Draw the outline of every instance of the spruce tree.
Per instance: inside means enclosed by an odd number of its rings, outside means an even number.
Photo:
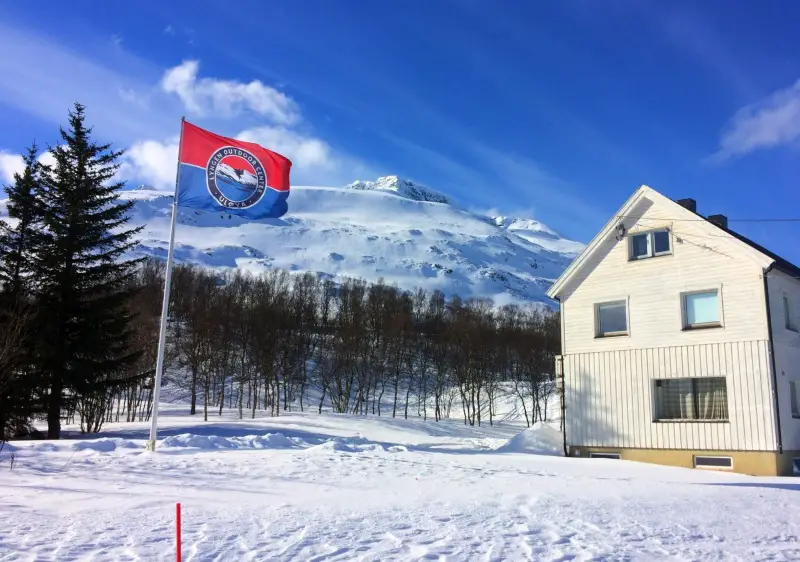
[[[129,282],[135,274],[139,260],[123,259],[136,243],[135,237],[140,229],[127,229],[128,214],[133,202],[119,203],[119,191],[124,184],[114,180],[122,152],[112,150],[109,144],[98,144],[91,139],[92,129],[86,126],[83,106],[76,103],[69,115],[69,128],[61,131],[62,144],[50,149],[56,164],[42,170],[39,194],[43,227],[36,234],[35,269],[40,317],[37,333],[37,358],[39,369],[48,387],[47,406],[48,438],[60,438],[62,411],[74,411],[77,399],[103,396],[116,375],[137,359],[137,353],[131,350],[131,313],[126,305],[132,296]]]
[[[16,221],[14,227],[0,220],[0,287],[3,293],[3,306],[9,306],[22,296],[26,273],[30,272],[30,252],[32,239],[31,234],[39,221],[38,207],[36,198],[40,173],[42,167],[37,158],[38,149],[34,142],[23,157],[25,168],[21,174],[15,173],[13,183],[4,187],[8,197],[7,206],[8,217]]]
[[[0,221],[0,437],[10,438],[26,431],[37,409],[36,380],[31,371],[32,353],[30,326],[34,311],[31,298],[31,249],[33,238],[32,234],[39,225],[40,219],[36,196],[41,168],[37,158],[38,149],[34,143],[23,156],[25,167],[22,173],[15,174],[13,183],[4,187],[8,198],[6,203],[9,222]]]

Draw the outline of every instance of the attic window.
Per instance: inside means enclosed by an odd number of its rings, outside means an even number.
[[[667,255],[671,253],[671,241],[669,229],[659,229],[630,235],[630,260],[636,260],[649,258],[663,255]]]

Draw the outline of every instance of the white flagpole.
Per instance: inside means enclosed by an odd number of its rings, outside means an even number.
[[[165,281],[161,315],[156,369],[153,392],[153,398],[150,435],[146,448],[150,451],[155,451],[157,435],[158,414],[162,376],[164,365],[165,344],[169,304],[175,235],[178,211],[178,189],[180,178],[180,156],[185,118],[182,116],[175,190],[172,209],[171,227],[165,275]]]

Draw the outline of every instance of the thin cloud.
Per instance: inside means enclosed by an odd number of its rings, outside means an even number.
[[[574,188],[570,183],[552,175],[533,160],[473,141],[468,144],[469,148],[487,169],[487,175],[494,179],[493,184],[519,203],[532,207],[531,217],[544,216],[549,220],[556,219],[564,221],[602,224],[606,219],[605,213],[581,197],[574,194]]]
[[[177,106],[170,99],[148,108],[132,105],[120,96],[120,91],[141,92],[150,88],[160,73],[156,67],[118,47],[105,54],[108,60],[88,57],[49,37],[0,23],[0,52],[16,55],[0,57],[0,102],[28,114],[55,125],[62,125],[69,110],[77,100],[87,106],[87,113],[90,123],[104,139],[124,143],[137,139],[168,134],[180,112],[170,110],[170,106]]]
[[[719,150],[708,159],[712,162],[719,162],[758,150],[772,148],[791,143],[800,138],[800,80],[787,88],[779,90],[759,101],[740,109],[729,121],[721,137]]]
[[[690,55],[694,60],[706,67],[728,82],[739,96],[751,97],[757,90],[752,80],[742,68],[741,63],[737,60],[735,51],[715,30],[714,26],[707,22],[697,13],[691,10],[673,10],[673,6],[667,2],[661,7],[656,4],[647,4],[647,14],[660,21],[667,38],[678,48]]]

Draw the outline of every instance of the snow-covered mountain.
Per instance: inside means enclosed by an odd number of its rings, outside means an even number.
[[[257,186],[258,182],[256,176],[247,170],[236,169],[223,162],[218,165],[217,169],[217,173],[227,177],[236,182],[249,186]]]
[[[532,219],[497,216],[490,218],[498,227],[541,247],[546,249],[573,257],[577,256],[584,247],[583,243],[562,238],[559,234],[540,222]]]
[[[583,245],[562,238],[538,221],[483,216],[454,206],[446,197],[418,184],[395,177],[385,177],[373,182],[357,182],[343,188],[293,186],[289,201],[289,213],[282,218],[251,222],[228,214],[181,209],[176,237],[176,260],[218,268],[236,267],[255,272],[271,268],[313,272],[331,278],[355,277],[375,281],[381,278],[402,288],[439,289],[450,295],[491,297],[498,305],[514,302],[549,302],[544,293]],[[143,187],[122,193],[122,198],[135,201],[131,225],[145,225],[136,254],[165,258],[168,245],[172,194]],[[6,213],[0,201],[0,217]]]
[[[421,184],[416,183],[410,180],[402,179],[396,176],[379,177],[377,181],[357,181],[346,186],[346,189],[392,193],[416,201],[422,201],[449,204],[452,203],[446,196]]]

